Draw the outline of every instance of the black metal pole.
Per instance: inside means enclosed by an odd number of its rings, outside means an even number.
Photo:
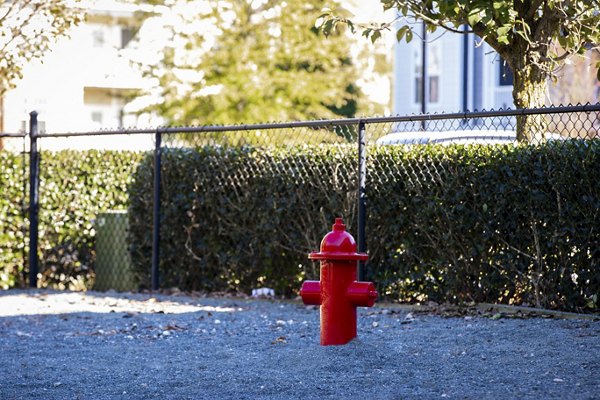
[[[357,244],[359,252],[366,252],[366,168],[366,156],[365,123],[361,121],[358,128],[358,229]],[[365,270],[365,261],[359,261],[357,267],[358,280],[360,281],[364,280]]]
[[[28,205],[28,196],[27,192],[28,186],[28,182],[26,178],[27,174],[27,163],[26,159],[27,151],[27,135],[23,135],[22,152],[22,199],[21,206],[22,222],[21,231],[24,243],[22,250],[22,260],[23,264],[22,277],[22,282],[26,282],[28,279],[28,256],[26,239],[28,227],[27,223]]]
[[[427,111],[427,105],[428,95],[427,91],[428,87],[427,82],[428,79],[427,74],[427,25],[423,20],[422,27],[422,55],[421,84],[421,114],[425,114]],[[422,119],[421,124],[422,131],[426,129],[426,121]]]
[[[152,290],[159,290],[159,272],[160,250],[160,208],[161,186],[161,132],[157,130],[155,136],[154,165],[154,180],[153,219],[153,231],[152,266],[151,278],[152,280]]]
[[[468,110],[468,102],[469,98],[468,93],[469,84],[468,80],[469,76],[469,46],[470,40],[468,32],[467,34],[469,28],[468,25],[463,25],[463,59],[462,64],[463,68],[462,75],[462,111],[465,112]],[[467,126],[469,122],[465,117],[462,122],[462,126]]]
[[[463,58],[462,62],[463,66],[462,77],[462,111],[465,112],[468,110],[468,90],[469,84],[468,80],[469,76],[469,46],[470,40],[468,32],[467,34],[469,28],[468,25],[463,25]]]
[[[30,188],[29,193],[29,286],[33,288],[37,288],[38,263],[39,265],[38,252],[38,227],[39,217],[38,213],[39,205],[39,155],[37,147],[38,123],[37,117],[38,115],[36,111],[30,112],[30,129],[29,133],[30,141],[30,163],[29,168],[30,172],[29,181]]]

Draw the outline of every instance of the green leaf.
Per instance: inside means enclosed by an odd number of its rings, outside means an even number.
[[[467,17],[467,20],[470,26],[474,26],[482,20],[481,11],[480,9],[476,8],[475,9],[470,11]]]
[[[496,31],[497,35],[500,36],[507,36],[508,33],[512,30],[512,26],[510,25],[506,25],[499,27]]]
[[[370,38],[372,43],[376,43],[374,42],[381,37],[381,31],[379,30],[375,30],[371,36],[371,38]]]
[[[406,33],[406,26],[404,26],[397,30],[396,34],[396,38],[399,43],[404,37]]]

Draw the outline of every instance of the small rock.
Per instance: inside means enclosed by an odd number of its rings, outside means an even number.
[[[412,323],[415,319],[412,313],[408,313],[405,317],[401,324],[405,324]]]
[[[263,297],[267,297],[267,298],[276,296],[275,295],[275,291],[273,289],[269,288],[256,288],[258,289],[253,289],[252,292],[251,296],[255,298]]]

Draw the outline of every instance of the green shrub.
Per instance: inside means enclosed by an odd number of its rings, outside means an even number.
[[[527,146],[383,146],[369,149],[367,245],[371,256],[366,276],[376,281],[381,294],[388,299],[407,301],[464,301],[497,302],[576,310],[597,308],[600,289],[598,214],[600,207],[600,143],[575,141],[537,147]],[[160,266],[162,285],[185,289],[249,291],[254,287],[266,285],[288,295],[296,293],[303,279],[318,278],[318,266],[307,261],[306,252],[316,249],[336,216],[343,216],[355,235],[356,155],[354,146],[307,146],[290,150],[235,148],[169,149],[164,152]],[[151,249],[152,159],[142,161],[132,185],[130,212],[131,240],[137,275],[144,286],[148,286]]]
[[[25,217],[28,205],[27,200],[28,188],[26,184],[28,175],[27,166],[29,161],[20,154],[6,151],[0,151],[0,290],[22,285],[23,281],[24,262],[26,238],[28,233]]]
[[[115,209],[125,209],[128,204],[127,186],[132,178],[134,169],[141,158],[141,154],[132,152],[96,151],[81,151],[42,152],[40,165],[39,216],[39,286],[83,290],[93,284],[93,265],[95,257],[94,243],[95,231],[94,220],[99,212]],[[0,190],[3,194],[0,198],[0,220],[4,229],[0,239],[0,283],[4,288],[23,285],[21,278],[26,267],[23,258],[28,252],[28,198],[23,198],[23,185],[28,181],[28,172],[22,173],[22,156],[7,152],[0,152]],[[10,229],[4,230],[5,225]]]
[[[525,304],[567,310],[598,310],[600,291],[600,215],[600,141],[569,141],[541,146],[381,146],[368,148],[367,246],[370,254],[366,278],[376,281],[381,294],[388,299],[403,301],[468,301]],[[278,150],[247,147],[206,147],[198,149],[163,149],[161,213],[161,286],[192,290],[248,292],[257,286],[268,286],[285,295],[294,295],[304,279],[318,279],[318,265],[307,260],[306,253],[316,249],[336,216],[343,216],[351,233],[356,234],[356,149],[354,145],[327,145]],[[140,287],[149,287],[152,246],[153,155],[123,152],[42,152],[40,199],[40,286],[80,289],[93,283],[95,219],[98,212],[128,207],[131,228],[129,242]],[[26,162],[22,155],[0,151],[0,285],[5,288],[22,284],[27,236]]]
[[[355,179],[344,179],[347,172],[334,167],[354,162],[344,147],[319,147],[291,150],[259,150],[248,148],[205,148],[197,151],[184,149],[168,149],[163,154],[161,214],[161,251],[160,264],[161,284],[166,287],[175,286],[183,289],[221,291],[227,290],[248,292],[252,288],[265,285],[275,288],[279,293],[291,295],[307,273],[312,277],[318,276],[318,271],[306,257],[307,251],[316,249],[332,220],[340,212],[352,217],[349,211],[353,208]],[[151,201],[152,158],[146,158],[139,168],[132,186],[130,213],[131,243],[136,273],[145,287],[149,286],[150,275],[152,216],[145,212]],[[337,189],[329,188],[334,181]]]
[[[542,146],[499,147],[481,146],[423,147],[405,151],[393,148],[380,148],[373,156],[379,167],[371,169],[371,174],[396,166],[401,171],[415,171],[415,163],[436,170],[435,175],[417,181],[408,173],[395,174],[383,185],[379,185],[377,195],[370,197],[368,228],[369,248],[372,252],[374,276],[387,295],[404,300],[499,302],[576,310],[597,308],[600,291],[600,234],[598,230],[600,202],[600,142],[572,141]]]

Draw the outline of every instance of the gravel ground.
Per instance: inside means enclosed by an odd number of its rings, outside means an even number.
[[[339,398],[409,399],[413,398],[542,399],[600,399],[600,322],[591,320],[487,318],[478,316],[448,317],[415,314],[399,308],[380,306],[359,310],[359,338],[344,346],[319,346],[319,309],[292,302],[223,298],[86,292],[9,291],[0,293],[0,399],[294,399]]]

